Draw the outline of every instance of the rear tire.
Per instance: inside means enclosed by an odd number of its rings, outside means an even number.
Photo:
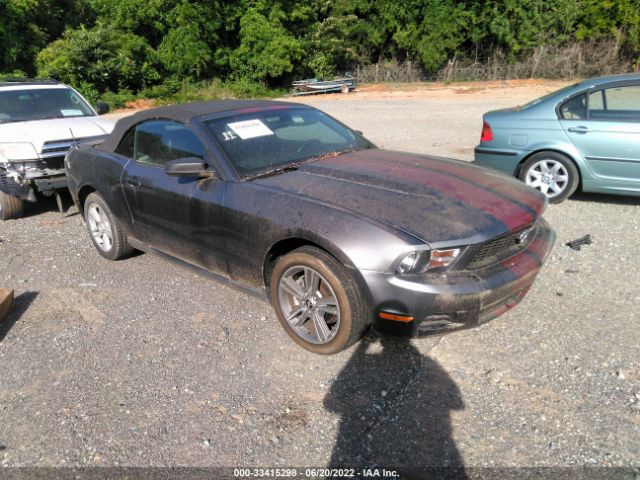
[[[270,288],[272,304],[282,326],[290,337],[300,346],[314,353],[323,354],[334,354],[346,349],[358,341],[370,324],[368,310],[357,285],[350,273],[334,258],[325,252],[315,247],[305,246],[279,258],[272,272]]]
[[[548,151],[543,151],[533,155],[525,162],[520,170],[518,177],[529,186],[541,192],[548,198],[550,203],[560,203],[572,195],[577,189],[579,182],[579,172],[573,161],[564,155],[556,152]]]
[[[24,206],[24,202],[18,198],[0,191],[0,219],[1,221],[19,218],[23,215]]]
[[[104,257],[110,260],[119,260],[129,256],[135,251],[128,243],[123,229],[120,223],[111,211],[101,195],[97,192],[93,192],[87,196],[84,206],[85,221],[92,241],[98,252]]]

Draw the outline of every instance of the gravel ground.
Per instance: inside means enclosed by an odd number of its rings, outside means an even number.
[[[558,233],[557,245],[528,297],[515,309],[484,326],[444,337],[412,341],[369,336],[348,351],[332,357],[315,356],[296,347],[281,329],[269,305],[147,254],[112,264],[95,253],[80,217],[71,210],[61,219],[52,201],[31,209],[27,218],[0,224],[0,285],[16,289],[16,306],[0,327],[0,465],[8,466],[322,466],[342,464],[499,466],[503,467],[640,466],[640,290],[640,199],[581,195],[548,209],[545,216]],[[303,99],[344,121],[386,148],[434,153],[469,159],[480,132],[482,112],[530,99],[525,88],[507,92],[427,98],[370,98],[329,96]],[[576,252],[564,243],[589,233],[595,242]]]

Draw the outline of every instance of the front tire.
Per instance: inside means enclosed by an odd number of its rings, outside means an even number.
[[[334,258],[322,250],[312,247],[302,247],[278,259],[271,275],[270,289],[272,302],[279,320],[286,332],[297,344],[314,353],[323,354],[334,354],[346,349],[358,341],[369,325],[368,311],[359,289],[349,272]]]
[[[111,211],[101,195],[95,191],[87,196],[84,206],[85,221],[92,241],[98,252],[104,257],[110,260],[118,260],[130,256],[134,250],[128,243],[120,222],[116,218]]]
[[[529,186],[541,192],[548,198],[550,203],[560,203],[570,196],[576,191],[579,181],[579,173],[574,163],[566,156],[556,152],[547,151],[534,154],[523,164],[518,177]]]
[[[2,221],[19,218],[23,215],[24,206],[24,202],[18,198],[0,191],[0,221]]]

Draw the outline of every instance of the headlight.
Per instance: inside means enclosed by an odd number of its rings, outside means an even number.
[[[414,274],[423,273],[432,269],[445,268],[452,264],[459,255],[461,250],[460,248],[455,248],[451,249],[417,250],[409,253],[401,259],[396,269],[397,274]]]
[[[6,162],[9,161],[15,161],[34,160],[38,158],[37,151],[31,143],[0,143],[0,161]]]

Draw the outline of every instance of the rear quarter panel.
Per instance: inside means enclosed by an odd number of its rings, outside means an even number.
[[[97,150],[90,146],[84,146],[70,151],[65,159],[69,189],[75,202],[82,212],[84,205],[80,204],[84,193],[89,189],[95,190],[102,196],[113,213],[128,230],[130,216],[125,201],[121,181],[123,169],[128,160],[117,155]]]
[[[512,161],[520,164],[531,155],[540,151],[555,151],[567,155],[577,164],[582,178],[592,179],[593,175],[583,156],[570,140],[556,115],[554,105],[546,105],[545,109],[532,107],[531,111],[491,112],[487,113],[484,118],[491,126],[494,137],[493,141],[480,143],[479,148],[493,148],[508,151],[513,151],[519,153],[514,157],[503,157],[505,161]],[[514,175],[519,174],[519,166],[514,164]]]

